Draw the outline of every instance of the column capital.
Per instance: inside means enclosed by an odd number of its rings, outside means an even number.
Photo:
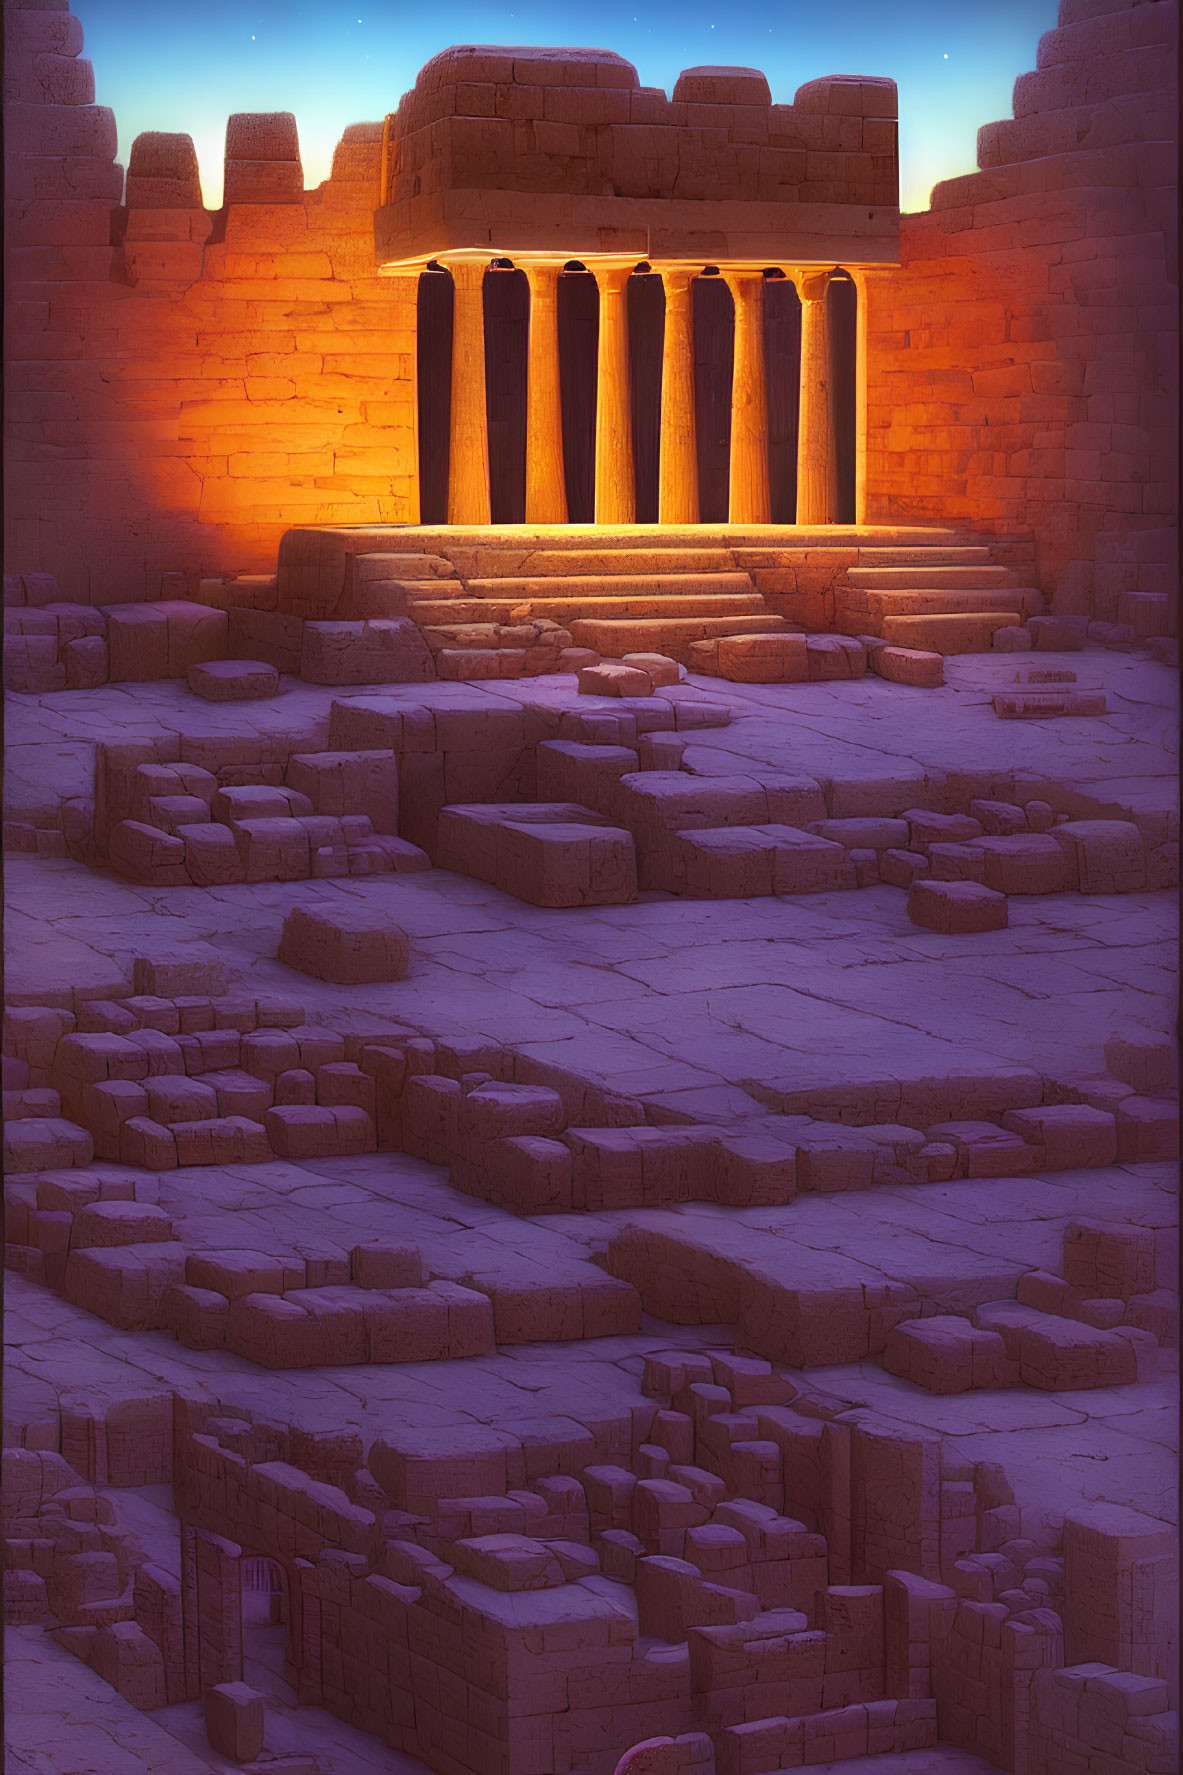
[[[676,261],[650,261],[651,273],[660,276],[664,283],[675,286],[692,282],[702,274],[702,266],[696,262]]]
[[[822,270],[811,270],[802,272],[797,279],[798,294],[802,303],[824,300],[831,279],[834,274],[833,267]]]
[[[663,282],[665,298],[659,456],[659,523],[692,524],[699,520],[696,442],[692,287],[698,272],[696,265],[682,261],[654,267]]]
[[[740,267],[719,266],[719,275],[734,295],[737,289],[756,283],[762,286],[766,280],[762,268],[738,266]]]
[[[490,262],[488,259],[462,259],[451,261],[440,261],[446,270],[451,273],[455,285],[459,288],[471,289],[481,287]]]
[[[634,255],[626,261],[614,260],[584,260],[588,270],[593,276],[599,288],[614,293],[623,290],[639,261]]]

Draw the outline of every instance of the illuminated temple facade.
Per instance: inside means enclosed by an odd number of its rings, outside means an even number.
[[[609,51],[452,48],[433,58],[386,122],[349,125],[323,185],[305,190],[294,117],[237,114],[227,125],[224,204],[206,210],[188,136],[144,134],[119,167],[113,113],[98,105],[77,19],[52,8],[12,39],[9,60],[9,563],[54,572],[67,595],[95,603],[160,596],[162,582],[273,572],[279,539],[290,526],[477,523],[932,524],[1035,539],[1041,585],[1075,611],[1112,622],[1122,591],[1160,589],[1173,510],[1171,82],[1155,5],[1130,9],[1123,52],[1097,61],[1092,4],[1068,5],[1035,70],[1016,82],[1015,116],[981,129],[978,170],[937,186],[929,211],[899,219],[894,82],[845,74],[811,81],[777,105],[757,70],[700,67],[683,73],[669,98]]]
[[[736,525],[854,521],[865,504],[865,337],[856,293],[866,273],[899,263],[895,83],[847,76],[811,81],[789,105],[772,106],[767,82],[756,69],[701,67],[682,73],[671,94],[641,87],[632,65],[606,52],[463,48],[449,50],[429,62],[383,132],[376,258],[384,275],[447,269],[453,284],[447,521],[488,524],[492,512],[488,457],[485,313],[503,330],[513,292],[483,294],[490,270],[524,272],[526,327],[524,520],[565,524],[571,516],[565,459],[583,443],[570,417],[564,437],[562,329],[568,334],[568,377],[580,373],[572,339],[581,307],[597,320],[591,512],[596,524],[700,522],[700,481],[715,469],[724,519]],[[730,357],[729,448],[721,473],[697,451],[696,318],[699,355]],[[769,457],[769,370],[795,419],[794,498],[775,511]],[[634,431],[656,447],[656,510],[639,513]],[[647,349],[661,370],[635,391],[631,358]],[[648,275],[659,292],[636,288],[631,279]],[[432,425],[420,400],[421,437]],[[716,278],[728,297],[698,283]]]

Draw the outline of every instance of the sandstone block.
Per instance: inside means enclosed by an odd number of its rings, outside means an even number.
[[[1176,1159],[1179,1149],[1179,1109],[1177,1100],[1130,1095],[1115,1106],[1118,1136],[1118,1158],[1123,1162],[1141,1162]]]
[[[406,933],[378,911],[363,908],[351,909],[335,907],[330,911],[297,907],[286,917],[278,953],[279,960],[312,977],[348,985],[403,979],[409,972],[410,944]]]
[[[1035,1151],[1018,1132],[1002,1129],[990,1122],[952,1121],[933,1125],[925,1131],[929,1142],[953,1145],[957,1151],[965,1174],[970,1177],[1016,1176],[1028,1173],[1034,1168]]]
[[[862,643],[852,637],[841,635],[813,634],[806,637],[806,655],[809,679],[815,681],[828,681],[860,678],[866,675],[867,655]]]
[[[134,1707],[144,1712],[164,1706],[167,1700],[164,1660],[160,1649],[136,1621],[105,1622],[98,1627],[89,1662],[96,1673]]]
[[[169,835],[140,821],[124,820],[112,828],[108,841],[108,853],[112,867],[129,881],[156,886],[189,885],[191,878],[185,865],[186,843],[179,837]]]
[[[623,656],[620,662],[623,666],[645,672],[655,689],[681,682],[686,676],[686,669],[678,661],[658,653],[637,653]]]
[[[375,619],[362,622],[305,622],[298,675],[310,682],[326,684],[350,684],[420,682],[435,680],[436,672],[429,649],[417,625],[409,619]]]
[[[922,852],[905,849],[892,848],[881,853],[879,859],[880,879],[887,884],[909,889],[916,880],[927,875],[930,868],[929,860]]]
[[[1044,1162],[1049,1168],[1068,1169],[1083,1166],[1114,1164],[1117,1156],[1117,1135],[1115,1117],[1107,1111],[1084,1104],[1066,1104],[1007,1111],[1002,1118],[1004,1127],[1018,1134],[1032,1147],[1041,1148],[1045,1155]]]
[[[651,695],[655,687],[654,680],[646,670],[619,662],[611,662],[582,667],[577,674],[579,691],[583,694],[622,697],[641,697]]]
[[[178,826],[175,835],[184,845],[184,863],[189,879],[197,886],[218,886],[246,880],[246,869],[231,829],[220,823],[201,821]]]
[[[585,668],[597,665],[600,659],[599,655],[594,649],[582,647],[569,647],[559,651],[555,666],[556,671],[562,673],[578,673]]]
[[[1116,1036],[1105,1043],[1105,1063],[1113,1076],[1129,1085],[1135,1092],[1155,1096],[1167,1095],[1177,1087],[1178,1061],[1175,1042],[1167,1035],[1148,1035]]]
[[[1033,649],[1033,637],[1028,627],[1006,624],[994,630],[991,644],[994,650],[1002,652],[1027,652]]]
[[[1108,1331],[1052,1315],[1036,1314],[1020,1333],[1019,1352],[1022,1384],[1050,1391],[1073,1390],[1128,1384],[1138,1379],[1136,1347],[1118,1331]]]
[[[983,857],[985,886],[1006,894],[1039,894],[1061,892],[1073,885],[1064,849],[1052,834],[1025,833],[1008,836],[984,837],[974,842],[974,847]]]
[[[197,1350],[224,1349],[229,1305],[227,1297],[213,1290],[200,1288],[183,1283],[171,1283],[162,1296],[161,1321],[185,1347]]]
[[[97,635],[86,635],[67,641],[62,648],[61,658],[65,668],[66,689],[87,689],[106,683],[109,675],[108,645],[105,639]]]
[[[973,933],[1006,928],[1008,921],[1006,896],[977,883],[966,881],[934,881],[918,880],[910,887],[907,905],[908,916],[912,923],[947,934]]]
[[[423,1285],[422,1262],[418,1248],[374,1240],[355,1246],[351,1254],[351,1276],[357,1286],[364,1289],[380,1289],[417,1288]]]
[[[188,671],[188,684],[191,691],[207,700],[216,702],[241,701],[274,696],[279,691],[279,675],[274,666],[255,661],[241,660],[215,660],[191,665]]]
[[[94,1155],[93,1140],[88,1130],[62,1118],[28,1117],[8,1122],[4,1130],[3,1165],[7,1174],[44,1171],[89,1164]]]
[[[1087,618],[1080,616],[1033,616],[1026,625],[1031,634],[1034,648],[1038,651],[1079,651],[1083,649],[1087,631]]]
[[[52,574],[40,572],[22,574],[21,579],[24,595],[23,602],[30,607],[42,607],[59,601],[60,594],[56,577]]]
[[[870,669],[889,682],[921,687],[940,687],[943,683],[943,656],[937,653],[889,645],[875,648],[869,658]]]
[[[735,682],[805,682],[811,675],[810,657],[807,651],[805,635],[788,632],[776,633],[730,636],[691,644],[689,655],[696,669]]]
[[[204,1696],[204,1716],[207,1737],[212,1750],[236,1762],[245,1763],[258,1759],[264,1750],[265,1710],[264,1696],[243,1682],[210,1685]]]
[[[903,1322],[888,1332],[882,1360],[883,1369],[933,1393],[950,1394],[977,1388],[991,1388],[1014,1384],[1017,1378],[1006,1358],[1003,1340],[998,1332],[974,1326],[969,1319],[948,1315]]]
[[[294,1160],[346,1155],[375,1150],[376,1138],[373,1119],[362,1109],[351,1105],[328,1107],[295,1105],[274,1107],[265,1112],[264,1125],[270,1145],[280,1157]]]
[[[280,816],[238,820],[231,830],[247,882],[305,880],[311,873],[311,851],[309,834],[301,818]]]
[[[153,1204],[125,1201],[99,1201],[82,1208],[75,1214],[71,1242],[72,1248],[109,1247],[171,1240],[174,1236],[172,1221],[166,1212]]]
[[[906,818],[896,819],[881,817],[849,817],[811,822],[808,829],[812,833],[843,845],[849,849],[869,849],[877,852],[906,847],[909,841],[909,828]]]
[[[516,897],[541,906],[554,906],[628,903],[636,892],[636,866],[632,835],[616,828],[554,822],[543,824],[507,822],[499,837],[497,885]]]
[[[1058,825],[1047,837],[1063,851],[1070,876],[1083,893],[1114,893],[1139,891],[1146,886],[1146,857],[1141,833],[1133,823],[1113,820],[1074,820]]]
[[[962,814],[944,814],[920,808],[909,808],[900,817],[908,822],[910,844],[913,849],[921,850],[935,843],[960,844],[975,840],[981,836],[983,827],[977,818]]]
[[[175,1123],[172,1132],[176,1147],[178,1165],[231,1165],[268,1162],[272,1155],[263,1124],[238,1115],[229,1115]]]

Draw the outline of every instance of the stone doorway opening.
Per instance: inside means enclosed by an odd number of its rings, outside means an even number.
[[[266,1557],[247,1557],[242,1560],[241,1596],[244,1636],[252,1629],[285,1628],[289,1617],[286,1575],[281,1563]]]

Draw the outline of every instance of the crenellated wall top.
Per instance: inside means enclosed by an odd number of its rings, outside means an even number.
[[[392,272],[451,255],[525,255],[562,260],[611,256],[754,264],[799,263],[898,264],[897,94],[894,81],[854,75],[832,75],[803,84],[789,105],[773,104],[766,77],[754,68],[704,66],[686,69],[668,97],[663,89],[642,86],[631,63],[608,50],[462,45],[447,49],[429,61],[384,127],[380,204],[374,223],[379,264]]]

